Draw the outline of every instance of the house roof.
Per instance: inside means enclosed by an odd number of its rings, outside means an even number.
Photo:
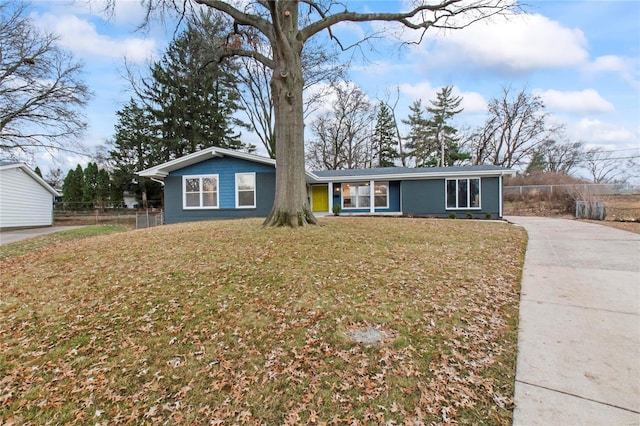
[[[54,196],[61,196],[62,194],[52,187],[38,175],[27,165],[24,163],[12,162],[4,161],[0,161],[0,171],[14,169],[20,169],[22,170],[39,184],[42,186]]]
[[[434,167],[422,168],[396,167],[361,169],[336,170],[306,171],[308,183],[321,183],[335,181],[345,182],[352,181],[360,181],[364,179],[377,180],[390,180],[423,179],[462,176],[468,177],[514,175],[515,171],[498,166],[490,165],[473,166]],[[213,157],[222,157],[227,156],[275,166],[277,161],[270,158],[238,151],[215,147],[211,147],[136,173],[139,175],[162,180],[171,172],[200,162]]]
[[[326,170],[309,172],[312,177],[309,183],[316,183],[334,181],[354,181],[366,179],[377,180],[383,179],[398,180],[422,179],[448,177],[463,176],[467,177],[486,176],[515,175],[515,171],[498,166],[490,165],[479,165],[477,166],[426,167],[422,168],[395,167],[340,170]]]
[[[270,158],[233,150],[216,147],[211,147],[205,149],[147,169],[137,172],[138,175],[157,179],[164,179],[169,173],[214,157],[222,157],[227,156],[275,166],[275,160]]]

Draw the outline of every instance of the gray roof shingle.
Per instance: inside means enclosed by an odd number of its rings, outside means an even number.
[[[432,174],[436,175],[444,173],[459,173],[485,171],[505,171],[503,167],[491,165],[479,165],[477,166],[463,166],[441,167],[414,168],[404,167],[391,167],[381,168],[359,169],[328,170],[314,171],[312,173],[319,177],[325,178],[354,176],[360,176],[364,177],[371,176],[387,175],[410,174]]]

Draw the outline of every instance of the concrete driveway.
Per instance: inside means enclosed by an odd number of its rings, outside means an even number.
[[[66,230],[71,229],[81,228],[83,226],[56,226],[52,227],[48,227],[28,229],[11,230],[5,231],[0,231],[0,245],[8,244],[14,242],[34,237],[51,233],[58,232]]]
[[[564,219],[529,217],[507,217],[506,219],[525,228],[529,237],[522,283],[515,396],[514,425],[640,425],[640,235],[600,225]]]

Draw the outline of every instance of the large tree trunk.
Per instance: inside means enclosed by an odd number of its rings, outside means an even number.
[[[274,101],[276,130],[276,192],[273,208],[263,224],[264,227],[286,226],[295,227],[318,223],[310,208],[307,193],[305,174],[303,97],[303,80],[301,62],[302,43],[297,39],[297,1],[279,3],[278,17],[281,23],[281,30],[272,42],[275,66],[271,83],[272,96]]]

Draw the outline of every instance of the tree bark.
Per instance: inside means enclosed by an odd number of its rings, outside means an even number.
[[[304,122],[302,97],[304,84],[301,61],[302,42],[298,39],[297,16],[298,1],[282,1],[273,6],[272,14],[274,21],[275,36],[272,40],[275,66],[271,82],[271,87],[274,104],[276,129],[276,191],[273,208],[264,222],[263,227],[289,226],[295,227],[318,223],[310,208],[307,194],[304,149]],[[278,20],[280,25],[275,25]]]

